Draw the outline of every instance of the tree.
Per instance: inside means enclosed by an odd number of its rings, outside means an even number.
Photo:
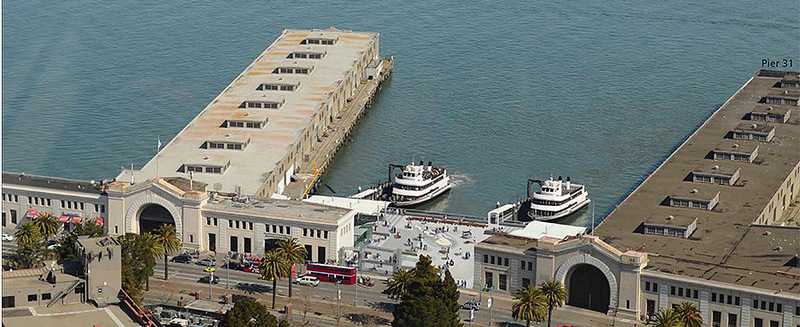
[[[407,291],[409,283],[413,277],[413,273],[411,270],[401,269],[392,274],[392,277],[386,282],[387,286],[383,293],[389,296],[390,299],[401,299]]]
[[[229,327],[248,327],[252,326],[265,327],[278,327],[278,322],[275,316],[270,313],[265,306],[258,302],[253,300],[244,300],[235,303],[232,309],[227,311],[222,325]]]
[[[540,287],[541,292],[543,296],[547,299],[547,326],[550,327],[551,323],[553,310],[557,307],[561,307],[566,300],[566,290],[561,282],[555,280],[551,280],[543,283]]]
[[[98,225],[93,221],[84,221],[83,223],[75,226],[69,233],[63,234],[59,241],[58,253],[59,261],[64,262],[79,259],[81,255],[77,242],[79,236],[87,236],[91,238],[95,237],[99,237],[103,235],[103,230],[102,226]]]
[[[289,238],[287,239],[283,239],[278,242],[278,246],[277,250],[284,258],[290,267],[290,271],[288,284],[289,296],[291,299],[292,295],[292,291],[293,277],[291,273],[291,266],[304,263],[307,254],[304,246],[298,243],[297,238]]]
[[[681,302],[678,306],[674,311],[677,316],[681,326],[684,327],[701,327],[703,323],[702,315],[698,309],[694,304],[687,302]]]
[[[446,270],[442,282],[438,283],[435,289],[436,294],[438,294],[438,303],[440,307],[439,322],[436,326],[461,326],[459,314],[460,310],[460,306],[458,302],[460,295],[458,288],[449,270]]]
[[[58,233],[61,228],[63,224],[54,216],[52,214],[43,212],[38,214],[32,221],[34,225],[38,228],[44,240],[47,240]]]
[[[545,320],[548,308],[548,302],[547,298],[540,289],[533,287],[528,287],[526,288],[520,289],[514,294],[512,307],[512,315],[514,319],[526,321],[526,325],[529,327],[531,322],[541,322]]]
[[[679,318],[675,311],[671,308],[666,308],[668,309],[661,310],[656,314],[654,318],[649,324],[650,326],[657,327],[679,327],[680,323]]]
[[[136,247],[143,251],[143,256],[146,261],[148,269],[146,269],[145,289],[149,291],[149,277],[154,274],[155,260],[164,254],[164,249],[154,234],[146,232],[138,236],[136,240]]]
[[[272,250],[265,253],[260,266],[260,270],[262,278],[269,281],[272,280],[272,309],[275,309],[275,304],[277,288],[277,279],[288,276],[289,270],[289,265],[283,256],[276,250]]]
[[[393,326],[443,326],[452,327],[461,325],[458,315],[458,291],[451,276],[445,271],[444,280],[440,277],[438,269],[432,266],[430,257],[421,255],[414,269],[410,271],[411,276],[405,288],[405,292],[400,295],[401,299],[393,313],[394,317]]]
[[[28,221],[18,227],[15,233],[15,236],[17,240],[16,261],[23,268],[31,268],[41,265],[45,252],[45,241],[38,226],[34,225],[32,222]]]
[[[168,255],[173,255],[181,249],[182,243],[176,233],[175,226],[170,224],[164,224],[155,230],[154,236],[158,244],[163,250],[163,256],[165,268],[164,273],[164,279],[168,281]]]

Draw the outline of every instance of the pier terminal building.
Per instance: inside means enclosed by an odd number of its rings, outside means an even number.
[[[337,261],[341,249],[353,246],[356,211],[286,199],[282,194],[297,172],[314,165],[308,157],[319,150],[320,144],[358,92],[380,79],[379,33],[355,32],[331,28],[319,30],[286,30],[251,63],[178,134],[140,169],[127,169],[111,181],[82,181],[4,172],[2,184],[3,228],[12,229],[41,212],[51,213],[66,223],[102,219],[109,235],[148,231],[166,223],[175,225],[185,247],[222,253],[232,252],[261,254],[280,238],[295,237],[307,248],[308,260],[319,262]]]
[[[554,279],[564,283],[568,292],[567,304],[632,320],[644,320],[661,310],[687,301],[698,307],[707,326],[800,327],[800,163],[800,74],[795,72],[759,71],[727,101],[614,210],[592,234],[574,233],[561,237],[525,237],[499,232],[475,246],[475,286],[509,294],[523,287]]]

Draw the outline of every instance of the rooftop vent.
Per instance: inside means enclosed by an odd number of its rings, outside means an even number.
[[[720,169],[719,165],[715,165],[711,168],[714,170],[718,170]]]
[[[693,189],[692,188],[691,193],[695,194],[693,193],[698,193],[698,190],[697,189]]]
[[[736,144],[736,143],[731,146],[734,148],[738,148],[739,146],[739,144]]]
[[[768,111],[772,111],[774,108],[771,106],[767,108]]]
[[[675,218],[674,217],[673,215],[668,215],[670,216],[667,216],[666,220],[669,221],[670,221]]]

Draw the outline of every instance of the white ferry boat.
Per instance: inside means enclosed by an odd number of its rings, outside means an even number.
[[[560,176],[557,180],[552,178],[544,181],[536,180],[529,180],[529,189],[530,209],[528,213],[529,217],[534,220],[545,221],[555,220],[569,215],[580,209],[590,203],[588,193],[583,185],[572,183],[568,176],[565,182]],[[530,194],[530,188],[532,182],[540,185],[540,190]]]
[[[395,175],[392,181],[391,192],[391,202],[396,206],[404,207],[416,205],[433,199],[443,193],[449,190],[452,186],[450,179],[445,168],[438,166],[433,166],[430,161],[426,166],[422,161],[418,164],[411,163],[402,167],[401,173]]]

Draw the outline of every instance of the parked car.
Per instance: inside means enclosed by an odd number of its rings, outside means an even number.
[[[190,255],[186,254],[182,254],[172,257],[171,262],[180,263],[192,263],[192,258]]]
[[[200,283],[209,284],[210,276],[203,276],[197,281]],[[219,277],[215,275],[214,275],[212,280],[211,281],[212,284],[218,284],[219,282]]]
[[[480,310],[480,302],[477,301],[473,299],[468,300],[468,301],[461,305],[461,308],[465,310],[473,310],[477,311]]]
[[[204,259],[197,261],[197,264],[202,266],[209,267],[215,267],[216,265],[216,264],[215,260],[207,258],[205,259]]]
[[[243,265],[237,262],[228,262],[227,264],[226,262],[225,268],[233,270],[243,270]]]
[[[302,276],[295,281],[299,285],[314,286],[314,287],[318,286],[320,282],[318,278],[313,276]]]
[[[45,243],[47,244],[46,246],[48,250],[55,250],[59,248],[60,246],[60,244],[55,240],[49,240]]]
[[[12,235],[6,233],[2,233],[2,241],[14,241],[15,239],[16,238]]]

